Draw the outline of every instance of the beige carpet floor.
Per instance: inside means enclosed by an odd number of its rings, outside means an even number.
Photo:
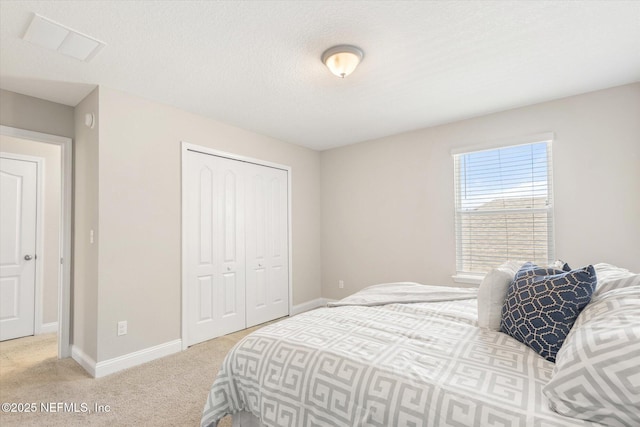
[[[0,403],[36,404],[38,410],[33,413],[15,413],[0,411],[0,423],[2,427],[19,426],[198,426],[208,391],[226,354],[237,341],[262,325],[190,347],[188,350],[98,379],[91,378],[72,358],[57,360],[56,334],[44,335],[0,342]],[[75,404],[78,412],[41,412],[40,407],[41,402]],[[220,427],[227,427],[231,425],[229,416],[220,423]],[[109,406],[109,412],[95,412],[96,404],[105,409]],[[84,403],[89,412],[82,412]]]

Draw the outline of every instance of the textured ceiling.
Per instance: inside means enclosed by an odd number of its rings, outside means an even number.
[[[320,150],[636,81],[640,81],[640,1],[503,1],[499,2],[401,1],[48,1],[0,1],[0,88],[74,106],[98,84],[171,105],[292,143]],[[108,43],[89,64],[31,44],[21,39],[34,12]],[[328,72],[319,59],[325,48],[344,43],[357,45],[365,51],[365,59],[352,76],[342,81]]]

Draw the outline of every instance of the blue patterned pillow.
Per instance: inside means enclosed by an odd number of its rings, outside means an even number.
[[[563,271],[550,268],[541,268],[531,263],[526,263],[516,274],[515,278],[509,287],[502,311],[501,331],[527,345],[551,362],[555,362],[556,355],[580,312],[590,301],[596,285],[596,273],[592,265],[583,268],[569,271],[566,263]]]

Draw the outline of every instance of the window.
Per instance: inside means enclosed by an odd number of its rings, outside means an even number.
[[[508,260],[531,261],[545,265],[554,259],[551,142],[551,137],[536,142],[482,150],[454,152],[455,187],[457,271],[456,279],[470,278],[474,282],[491,269]]]

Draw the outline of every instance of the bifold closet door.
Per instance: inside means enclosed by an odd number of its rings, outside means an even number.
[[[246,201],[246,215],[245,219],[246,233],[246,311],[247,327],[266,322],[289,314],[288,217],[288,182],[287,171],[274,168],[247,164],[247,174],[245,183]]]
[[[245,305],[245,272],[244,177],[243,164],[215,156],[201,154],[188,151],[183,176],[187,184],[185,198],[186,265],[188,326],[187,331],[187,344],[191,345],[246,328]]]

